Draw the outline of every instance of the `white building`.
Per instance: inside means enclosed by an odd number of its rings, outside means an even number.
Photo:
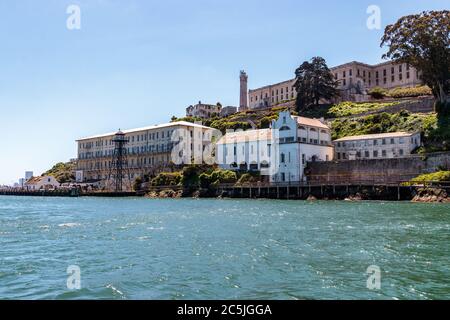
[[[305,180],[304,171],[308,161],[331,161],[333,157],[333,147],[331,141],[330,128],[319,120],[295,116],[291,115],[289,111],[279,112],[279,119],[273,121],[270,129],[253,130],[228,133],[217,142],[217,152],[219,165],[224,169],[237,170],[261,171],[261,175],[268,175],[271,182],[297,182]]]
[[[60,183],[52,176],[41,176],[39,177],[33,177],[26,182],[25,184],[25,188],[29,190],[44,190],[55,189],[59,187]]]
[[[421,146],[421,138],[420,133],[394,132],[392,133],[375,134],[355,136],[350,136],[335,140],[333,142],[335,146],[335,159],[340,160],[375,159],[376,158],[396,158],[410,155],[414,150]]]
[[[252,130],[229,132],[218,141],[216,145],[217,155],[217,161],[221,168],[230,170],[251,171],[260,171],[264,175],[269,175],[269,172],[264,172],[270,169],[271,165],[277,162],[277,146],[275,134],[271,129],[262,129],[260,130]]]
[[[289,111],[284,111],[279,113],[279,119],[272,121],[272,130],[279,130],[279,144],[280,160],[278,173],[270,177],[272,182],[292,182],[305,181],[304,171],[308,161],[331,161],[333,158],[333,149],[330,128],[320,120],[291,115]]]

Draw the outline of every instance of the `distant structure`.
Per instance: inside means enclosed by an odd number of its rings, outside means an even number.
[[[190,106],[186,108],[186,116],[191,117],[196,117],[204,119],[207,119],[220,114],[222,107],[219,102],[215,105],[209,104],[205,104],[200,101],[195,105],[190,105]]]
[[[237,107],[233,106],[226,106],[225,108],[224,106],[220,112],[220,116],[222,117],[226,117],[233,114],[237,113],[238,109]]]
[[[248,77],[245,71],[241,70],[240,73],[240,98],[239,111],[244,111],[248,109]]]
[[[129,183],[131,180],[128,169],[127,150],[126,145],[128,141],[124,133],[119,130],[114,136],[112,140],[113,146],[114,144],[114,149],[109,167],[109,172],[108,179],[115,192],[123,192],[123,181],[125,177],[125,174],[127,174],[127,179]]]
[[[34,175],[33,171],[26,171],[25,174],[25,181],[26,181],[30,180],[33,176]]]
[[[391,89],[399,87],[412,87],[423,84],[419,71],[405,63],[397,63],[389,61],[374,65],[354,61],[330,68],[330,70],[338,84],[337,88],[340,92],[341,100],[356,101],[366,101],[368,98],[367,92],[376,87],[380,87],[386,89]],[[254,109],[269,108],[284,103],[295,100],[297,96],[297,92],[293,86],[295,83],[295,79],[288,80],[254,89],[248,91],[249,102],[248,109]],[[242,92],[243,81],[243,77],[241,73],[241,102],[243,96],[248,97]],[[247,84],[247,76],[244,72],[245,84],[245,89]]]

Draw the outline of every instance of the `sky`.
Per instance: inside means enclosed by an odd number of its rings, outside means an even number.
[[[371,64],[378,63],[386,49],[379,46],[384,27],[404,15],[427,10],[450,9],[450,0],[313,0],[156,0],[0,0],[0,127],[3,132],[3,141],[0,153],[0,184],[13,184],[29,170],[39,175],[58,162],[64,162],[76,157],[77,149],[75,139],[96,134],[168,122],[172,116],[183,116],[186,107],[199,101],[207,103],[238,106],[239,102],[239,71],[243,69],[249,74],[249,89],[293,78],[295,67],[314,56],[323,56],[330,67],[355,60]],[[67,9],[71,4],[80,7],[80,29],[67,29]],[[381,29],[369,29],[366,23],[370,15],[366,11],[371,4],[380,7]]]

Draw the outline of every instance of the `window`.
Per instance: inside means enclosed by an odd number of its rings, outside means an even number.
[[[382,145],[386,145],[386,139],[383,138],[382,141]]]
[[[339,153],[337,153],[337,157],[339,161],[341,158],[341,154]]]
[[[399,153],[402,157],[404,154],[404,150],[403,149],[399,149]]]
[[[370,155],[369,151],[365,151],[365,157],[368,158],[370,157]]]
[[[391,144],[395,144],[395,139],[393,138],[391,138],[390,141]]]
[[[373,156],[374,158],[378,157],[378,151],[376,150],[373,151]]]
[[[285,163],[285,155],[283,152],[281,155],[281,163]]]
[[[305,154],[302,154],[302,164],[304,165],[306,162],[306,158]]]
[[[387,155],[386,150],[382,150],[382,156],[385,157],[386,157],[386,153]]]
[[[378,144],[378,140],[373,140],[373,145],[377,145]]]

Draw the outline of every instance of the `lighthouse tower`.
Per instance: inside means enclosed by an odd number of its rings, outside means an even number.
[[[240,73],[240,98],[239,111],[249,110],[248,109],[248,87],[247,85],[248,81],[248,77],[245,71],[241,70]]]

